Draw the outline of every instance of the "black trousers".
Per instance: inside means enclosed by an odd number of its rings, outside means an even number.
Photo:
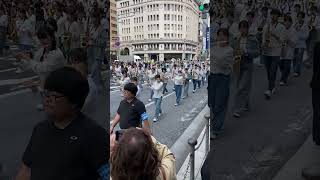
[[[313,138],[314,142],[318,145],[320,145],[320,89],[314,89],[316,88],[312,89],[312,96],[313,114]]]

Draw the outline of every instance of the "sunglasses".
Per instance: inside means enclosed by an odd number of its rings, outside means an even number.
[[[61,98],[66,97],[63,95],[59,95],[54,92],[46,90],[45,90],[41,92],[40,93],[42,97],[43,98],[47,98],[54,99],[54,101],[56,101]]]

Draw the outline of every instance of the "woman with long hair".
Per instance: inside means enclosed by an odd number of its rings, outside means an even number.
[[[173,154],[172,154],[167,146],[160,143],[154,138],[148,134],[145,130],[134,128],[132,128],[127,130],[110,135],[110,153],[111,175],[112,180],[176,180],[175,159]],[[122,134],[121,136],[118,134]]]

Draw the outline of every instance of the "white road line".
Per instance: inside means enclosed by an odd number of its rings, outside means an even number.
[[[164,99],[176,93],[174,92],[171,93],[163,97],[163,99]],[[152,105],[153,104],[155,103],[153,102],[151,102],[147,104],[146,103],[145,107],[148,107]]]
[[[32,76],[32,77],[17,79],[16,79],[0,80],[0,86],[7,85],[11,85],[20,83],[34,79],[38,77],[39,76]]]
[[[0,73],[6,72],[13,71],[17,70],[17,68],[12,68],[8,69],[0,70]]]
[[[0,99],[3,99],[8,97],[17,95],[25,93],[32,92],[31,89],[22,89],[24,90],[20,90],[4,94],[2,94],[0,95]]]
[[[117,89],[109,92],[113,93],[116,92],[120,92],[120,90],[115,88],[120,88],[122,86],[112,86],[114,87],[110,87],[110,89]],[[148,84],[146,83],[144,84],[142,85],[145,86]]]

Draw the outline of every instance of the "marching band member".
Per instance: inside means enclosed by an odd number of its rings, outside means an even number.
[[[236,56],[240,56],[241,60],[240,61],[240,72],[237,76],[237,91],[235,101],[235,105],[234,116],[238,118],[240,117],[242,112],[249,110],[249,99],[251,90],[253,70],[253,59],[257,57],[260,52],[259,45],[258,41],[255,36],[249,33],[249,23],[246,21],[241,21],[239,24],[239,29],[240,33],[238,37],[235,38],[232,45],[235,52]]]
[[[267,71],[268,83],[268,88],[265,92],[264,94],[267,99],[270,99],[272,95],[275,91],[275,82],[277,75],[277,71],[280,58],[281,52],[282,41],[284,37],[284,33],[285,27],[281,24],[278,21],[278,20],[280,13],[279,11],[274,9],[271,13],[272,18],[270,23],[265,26],[263,32],[263,55],[262,57]]]

